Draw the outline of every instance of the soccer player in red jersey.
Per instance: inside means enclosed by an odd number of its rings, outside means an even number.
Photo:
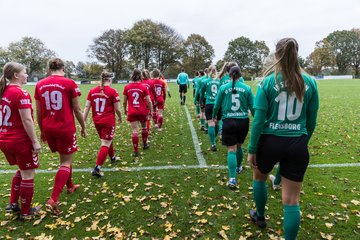
[[[134,150],[134,154],[132,155],[136,158],[139,157],[138,144],[139,140],[138,133],[138,125],[140,121],[142,127],[142,131],[143,149],[147,149],[149,147],[147,143],[148,133],[146,126],[146,121],[149,115],[148,109],[150,109],[150,116],[152,113],[152,104],[149,96],[149,92],[147,88],[141,83],[141,71],[137,69],[134,69],[131,78],[133,82],[126,85],[123,91],[124,99],[123,105],[124,107],[124,112],[127,116],[127,121],[129,121],[131,125],[132,131],[132,139]]]
[[[149,92],[151,101],[153,106],[154,106],[154,96],[151,91],[150,89],[152,81],[150,78],[150,74],[148,70],[147,69],[143,69],[141,73],[142,78],[141,83],[145,85],[147,88]],[[150,116],[147,120],[146,125],[148,132],[150,131]],[[153,112],[155,112],[152,117],[155,125],[157,123],[155,122],[157,118],[156,115],[156,111],[153,110]],[[150,110],[147,111],[150,112]]]
[[[112,163],[116,161],[116,158],[114,154],[113,144],[112,143],[115,131],[115,112],[118,117],[118,123],[120,124],[122,121],[120,109],[120,98],[118,93],[115,89],[111,87],[113,74],[104,71],[101,75],[101,81],[100,86],[91,89],[87,97],[86,105],[84,111],[84,122],[86,120],[91,106],[92,112],[92,118],[96,129],[101,140],[101,147],[99,151],[97,156],[96,165],[93,171],[92,170],[92,175],[98,177],[102,177],[103,175],[100,169],[106,159],[106,156],[109,154]]]
[[[154,69],[151,73],[151,76],[153,80],[151,86],[151,92],[153,93],[154,97],[154,111],[158,111],[157,117],[156,121],[158,126],[158,130],[160,131],[162,130],[163,116],[164,105],[166,97],[166,87],[164,81],[160,79],[160,72],[158,69]]]
[[[26,220],[31,218],[40,208],[31,208],[31,204],[34,191],[34,181],[35,169],[39,167],[38,157],[41,147],[36,135],[34,127],[32,104],[31,98],[29,94],[26,90],[22,89],[22,85],[27,83],[27,75],[25,67],[18,63],[10,62],[5,64],[3,70],[3,74],[0,79],[0,148],[10,165],[18,165],[19,170],[15,174],[12,181],[10,196],[10,203],[6,208],[6,212],[20,212],[20,218]],[[19,196],[21,200],[21,209],[18,204]]]
[[[62,212],[58,208],[58,198],[66,184],[68,193],[73,193],[80,185],[73,184],[72,179],[72,167],[73,155],[77,150],[76,130],[74,118],[74,114],[81,127],[81,134],[84,138],[86,134],[85,124],[79,102],[80,90],[77,85],[73,80],[64,77],[64,62],[58,58],[54,58],[49,61],[49,66],[50,76],[38,82],[35,89],[35,93],[36,105],[38,124],[41,132],[42,140],[47,142],[52,152],[59,152],[60,156],[60,166],[56,175],[52,194],[45,206],[55,214],[58,215]]]

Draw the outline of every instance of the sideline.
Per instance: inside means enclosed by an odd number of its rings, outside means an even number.
[[[165,170],[176,169],[180,170],[193,169],[227,169],[227,166],[221,165],[211,165],[207,166],[207,165],[203,166],[197,165],[169,165],[165,166],[156,166],[134,167],[128,167],[120,168],[122,167],[112,168],[101,168],[102,171],[107,172],[129,172],[148,171]],[[312,164],[307,167],[309,168],[328,168],[351,167],[360,167],[360,163],[341,163],[337,164]],[[73,172],[91,172],[94,168],[79,168],[77,169],[73,169]],[[53,173],[57,173],[58,169],[52,170],[36,170],[36,173],[46,173],[44,174]],[[0,174],[12,174],[16,172],[16,170],[0,170]]]

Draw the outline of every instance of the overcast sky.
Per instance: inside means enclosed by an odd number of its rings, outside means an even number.
[[[185,39],[192,33],[196,33],[205,37],[215,50],[215,61],[222,58],[228,46],[228,42],[242,35],[253,40],[264,40],[272,52],[275,44],[281,38],[290,36],[298,40],[300,47],[300,55],[305,58],[313,51],[316,42],[323,39],[330,33],[336,30],[349,30],[355,27],[360,29],[360,0],[246,0],[149,0],[61,0],[57,1],[45,0],[0,0],[0,47],[7,47],[10,42],[19,41],[22,37],[27,36],[38,38],[44,42],[48,48],[56,52],[58,57],[75,62],[82,61],[90,61],[87,56],[86,51],[94,38],[98,36],[104,31],[110,29],[130,29],[136,21],[149,18],[156,22],[161,22],[173,28]]]

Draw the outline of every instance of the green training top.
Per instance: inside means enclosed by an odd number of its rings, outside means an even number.
[[[200,94],[201,96],[200,90],[205,80],[206,81],[208,77],[209,76],[205,75],[201,77],[200,77],[197,83],[198,83],[197,86],[195,94],[194,102],[197,100],[195,99],[200,99]],[[200,100],[199,101],[200,103]]]
[[[213,118],[215,118],[221,107],[222,115],[222,119],[233,118],[237,119],[241,119],[248,118],[248,111],[249,109],[253,115],[254,111],[253,108],[254,96],[250,87],[244,83],[239,80],[235,82],[234,87],[237,93],[232,93],[233,88],[232,85],[232,81],[226,84],[221,86],[217,95],[213,111]]]
[[[197,89],[198,81],[200,77],[196,76],[198,77],[193,78],[192,82],[193,84],[193,88],[195,91],[196,87]]]
[[[220,88],[220,83],[219,79],[214,79],[210,77],[208,77],[207,80],[203,81],[202,84],[200,91],[200,102],[202,102],[202,98],[206,98],[206,100],[205,104],[213,104],[215,103],[215,99],[218,92],[219,86]]]

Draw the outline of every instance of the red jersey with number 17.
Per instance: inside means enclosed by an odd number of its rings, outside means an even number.
[[[32,108],[32,103],[30,95],[27,91],[23,89],[19,86],[13,85],[8,85],[5,89],[0,102],[0,142],[8,142],[31,141],[26,132],[24,127],[19,113],[19,109],[24,109],[28,108],[31,109],[31,114],[33,113]]]
[[[35,89],[35,99],[40,101],[41,106],[42,122],[42,126],[43,130],[47,130],[70,131],[76,131],[72,103],[72,99],[81,95],[80,90],[74,80],[66,78],[62,76],[58,75],[52,75],[38,82]]]
[[[145,99],[149,94],[147,87],[140,82],[132,82],[134,83],[127,84],[124,89],[123,92],[123,96],[127,96],[128,102],[128,115],[143,115],[149,112],[148,108],[147,107],[148,105],[146,99]]]
[[[91,89],[86,99],[91,102],[92,112],[92,117],[95,124],[108,124],[112,126],[115,125],[115,116],[114,103],[119,102],[120,98],[118,93],[115,89],[108,86],[104,86],[103,92],[102,94],[100,86],[98,86],[92,89]]]

